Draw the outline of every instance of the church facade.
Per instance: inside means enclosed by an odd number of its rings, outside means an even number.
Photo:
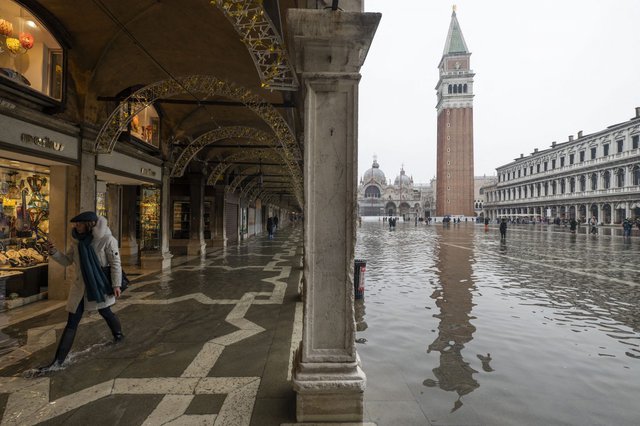
[[[372,167],[365,172],[358,187],[358,211],[360,216],[395,216],[402,217],[407,220],[431,215],[431,207],[432,191],[428,185],[415,185],[412,177],[407,175],[403,167],[392,183],[391,180],[387,181],[386,175],[380,168],[376,158],[374,158]]]
[[[474,74],[470,67],[470,53],[465,42],[454,8],[442,58],[438,66],[440,78],[436,86],[437,96],[437,167],[436,216],[474,216],[473,110],[473,80]]]

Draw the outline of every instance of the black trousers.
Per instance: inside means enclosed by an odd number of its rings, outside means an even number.
[[[111,311],[110,307],[106,307],[98,310],[99,314],[104,318],[108,325],[111,331],[114,336],[119,333],[121,333],[121,326],[119,321],[115,314]],[[84,297],[78,307],[75,313],[69,313],[66,328],[76,330],[80,322],[84,312]]]

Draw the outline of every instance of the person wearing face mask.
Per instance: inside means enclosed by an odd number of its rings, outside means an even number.
[[[70,220],[73,225],[71,242],[69,250],[64,254],[49,242],[47,247],[52,259],[64,266],[74,266],[76,270],[75,279],[71,286],[66,306],[68,313],[67,323],[63,331],[53,360],[48,366],[39,368],[40,371],[45,371],[62,365],[71,349],[79,323],[85,310],[97,311],[105,320],[112,333],[115,342],[121,342],[124,338],[120,321],[110,308],[120,296],[121,290],[122,271],[117,241],[113,236],[107,225],[106,218],[97,216],[94,211],[85,211]],[[107,277],[103,268],[110,265],[111,282]]]

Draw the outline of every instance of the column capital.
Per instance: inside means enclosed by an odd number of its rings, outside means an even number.
[[[295,68],[298,73],[358,73],[365,59],[381,17],[381,13],[336,12],[329,10],[297,9],[289,9],[287,13],[290,43]]]

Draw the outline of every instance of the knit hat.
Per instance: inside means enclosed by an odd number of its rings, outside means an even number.
[[[95,212],[91,211],[86,211],[79,214],[71,219],[70,222],[97,222],[98,218],[97,214]]]

